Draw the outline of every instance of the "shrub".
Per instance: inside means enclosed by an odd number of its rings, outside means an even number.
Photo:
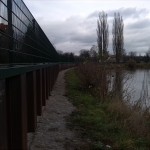
[[[78,67],[78,74],[81,82],[81,86],[83,90],[85,88],[89,90],[90,90],[92,94],[103,99],[105,99],[105,98],[108,94],[110,78],[111,74],[111,70],[105,68],[105,66],[103,66],[97,63],[86,63],[88,64],[83,64]]]

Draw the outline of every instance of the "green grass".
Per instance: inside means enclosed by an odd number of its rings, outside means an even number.
[[[135,137],[130,134],[121,124],[119,119],[116,119],[118,116],[117,112],[110,112],[108,108],[111,104],[107,101],[108,102],[101,102],[91,95],[89,91],[81,88],[80,84],[81,82],[79,79],[75,70],[71,70],[66,74],[67,90],[67,94],[71,102],[77,107],[77,111],[71,115],[71,125],[74,128],[80,129],[81,133],[84,138],[90,139],[91,143],[91,149],[94,150],[103,150],[107,149],[120,150],[149,150],[149,142],[142,138]],[[111,148],[107,148],[107,144],[111,146]]]

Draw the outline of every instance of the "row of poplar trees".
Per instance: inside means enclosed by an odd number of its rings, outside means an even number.
[[[103,62],[107,59],[108,55],[108,50],[107,52],[109,40],[109,28],[107,20],[107,14],[105,12],[101,12],[100,11],[99,16],[97,23],[97,40],[98,48],[99,58],[101,62]],[[112,40],[113,46],[112,44],[114,55],[115,53],[116,61],[118,64],[121,60],[124,53],[124,41],[123,30],[124,26],[122,16],[121,17],[120,13],[114,13],[114,17],[112,30],[112,34],[113,36]]]

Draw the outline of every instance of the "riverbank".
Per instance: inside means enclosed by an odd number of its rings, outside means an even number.
[[[66,76],[68,93],[67,94],[71,102],[77,107],[77,111],[71,115],[72,126],[71,124],[72,128],[76,129],[80,129],[84,138],[88,138],[91,142],[90,146],[92,150],[99,150],[99,149],[103,150],[107,149],[120,150],[149,150],[150,148],[150,133],[149,135],[150,127],[149,129],[150,121],[150,116],[146,111],[142,112],[140,108],[136,107],[137,106],[132,107],[120,100],[115,98],[105,97],[105,101],[97,96],[91,93],[91,89],[89,90],[83,83],[80,76],[75,69],[68,72]],[[96,76],[95,72],[90,71]],[[82,78],[83,80],[83,75]]]

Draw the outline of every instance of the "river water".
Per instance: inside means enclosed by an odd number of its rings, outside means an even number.
[[[150,105],[150,70],[138,70],[134,71],[128,71],[129,78],[127,82],[128,86],[129,84],[129,88],[128,92],[130,95],[131,101],[134,102],[141,101],[141,105],[142,104],[147,107],[149,107]]]
[[[127,71],[120,71],[114,72],[114,75],[112,75],[112,85],[116,85],[114,86],[112,86],[112,90],[115,86],[115,90],[117,90],[117,94],[119,95],[119,94],[125,98],[123,99],[129,100],[130,103],[134,104],[138,102],[139,103],[143,106],[145,107],[149,107],[150,105],[150,70],[141,70],[129,71],[125,70]]]

